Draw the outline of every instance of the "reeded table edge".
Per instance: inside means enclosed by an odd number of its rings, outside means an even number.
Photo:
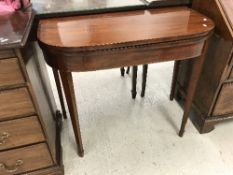
[[[164,38],[161,40],[155,39],[151,39],[126,42],[118,43],[104,44],[100,45],[96,45],[81,47],[66,47],[51,45],[43,42],[38,39],[39,46],[51,48],[58,50],[67,50],[67,52],[94,52],[109,51],[119,49],[133,48],[140,47],[146,47],[150,45],[159,44],[174,43],[183,41],[187,41],[186,37],[187,38],[189,38],[188,40],[192,40],[199,41],[206,37],[208,37],[210,32],[211,33],[214,29],[214,27],[207,32],[200,33],[193,35],[184,36],[180,37],[177,37],[173,39],[168,38]]]

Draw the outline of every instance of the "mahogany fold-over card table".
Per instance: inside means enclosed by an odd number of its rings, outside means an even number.
[[[39,24],[37,36],[45,57],[46,61],[54,70],[59,72],[62,82],[72,122],[76,140],[78,147],[78,152],[80,156],[84,155],[80,130],[79,122],[72,77],[72,72],[94,71],[98,70],[116,68],[127,66],[146,64],[168,61],[180,61],[188,59],[193,59],[194,66],[192,71],[192,75],[187,94],[182,123],[179,135],[182,136],[186,125],[195,91],[196,86],[201,72],[208,44],[208,39],[211,34],[215,24],[207,17],[191,9],[184,7],[167,8],[143,10],[110,13],[82,16],[78,16],[41,20]],[[173,82],[175,82],[176,76],[173,76]],[[175,83],[172,83],[172,89],[174,89]]]

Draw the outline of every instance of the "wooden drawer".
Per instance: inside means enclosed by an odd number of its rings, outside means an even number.
[[[16,56],[15,55],[14,51],[10,49],[6,49],[8,50],[0,50],[0,59],[3,58],[8,58]]]
[[[21,71],[18,60],[17,58],[11,58],[9,59],[4,59],[0,60],[0,87],[14,85],[21,84],[25,82],[24,77]]]
[[[0,121],[21,116],[27,115],[27,116],[31,115],[35,113],[35,110],[33,105],[32,100],[27,89],[25,88],[18,88],[20,89],[8,90],[4,91],[0,91]]]
[[[37,170],[39,169],[48,167],[53,165],[53,162],[47,146],[46,144],[42,143],[43,144],[39,144],[22,148],[3,152],[0,152],[0,174],[3,175],[13,175],[21,173],[25,173],[31,171]]]
[[[13,120],[5,122],[1,122],[0,125],[0,151],[2,150],[30,144],[41,142],[45,140],[43,132],[40,124],[36,116],[32,116],[34,117],[29,117],[21,119]]]
[[[64,175],[64,173],[63,166],[57,166],[49,168],[36,171],[30,172],[32,173],[28,173],[25,175]]]
[[[233,83],[224,83],[222,87],[219,95],[217,99],[217,101],[215,107],[213,111],[213,115],[215,116],[217,115],[221,115],[228,114],[233,112]]]

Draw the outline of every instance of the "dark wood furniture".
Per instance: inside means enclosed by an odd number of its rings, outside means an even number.
[[[56,18],[48,20],[41,20],[38,29],[38,39],[48,64],[60,72],[61,77],[69,109],[78,148],[78,152],[80,156],[84,155],[81,136],[72,77],[72,72],[91,71],[151,63],[164,61],[193,59],[195,66],[193,69],[192,78],[190,82],[187,101],[185,106],[183,119],[181,129],[179,135],[183,136],[185,125],[187,121],[193,98],[197,81],[201,72],[206,50],[208,48],[207,39],[214,26],[213,22],[208,18],[193,10],[183,7],[177,7],[175,8],[169,8],[133,11],[94,15],[70,17],[64,18]]]
[[[137,94],[136,85],[137,87],[137,74],[138,66],[133,66],[132,69],[133,69],[132,72],[132,91],[131,89],[132,98],[135,99]],[[142,75],[142,84],[141,97],[144,97],[145,95],[146,85],[147,77],[148,65],[146,64],[141,67],[143,68]],[[129,74],[130,70],[130,69],[129,65],[126,70],[126,71],[125,70],[125,69],[123,66],[120,70],[121,72],[121,76],[124,77],[125,73],[126,72],[126,74]]]
[[[137,83],[137,78],[138,66],[133,66],[132,69],[133,69],[132,72],[132,88],[131,92],[132,94],[132,98],[135,99],[137,94],[137,89],[136,91]],[[143,71],[142,69],[142,77],[141,92],[141,97],[144,97],[145,96],[146,84],[147,80],[148,64],[144,64],[142,67]]]
[[[125,68],[124,67],[120,68],[121,76],[124,77],[125,73],[128,74],[130,73],[130,67],[128,66],[125,72]]]
[[[233,43],[233,0],[193,0],[193,8],[201,12],[209,17],[213,19],[216,24],[216,28],[214,34],[210,40],[210,44],[201,77],[198,83],[196,96],[195,96],[193,104],[193,114],[191,118],[193,122],[200,132],[200,133],[204,133],[209,132],[213,130],[216,123],[229,119],[232,119],[233,113]],[[193,65],[191,61],[181,62],[178,72],[177,71],[178,76],[176,94],[177,99],[181,104],[184,98],[185,99],[187,90],[187,86],[190,81],[190,69],[192,69]],[[182,96],[182,99],[178,98]]]
[[[34,55],[33,44],[27,41],[27,40],[34,17],[33,13],[16,12],[16,13],[0,15],[0,175],[16,175],[20,174],[37,175],[46,175],[51,174],[62,175],[63,171],[60,152],[61,150],[60,141],[61,119],[61,113],[54,111],[49,104],[51,99],[47,96],[45,84],[38,69],[39,65]]]

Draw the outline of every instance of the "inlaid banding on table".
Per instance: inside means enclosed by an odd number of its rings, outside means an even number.
[[[148,63],[146,64],[158,62],[170,61],[174,59],[182,60],[200,56],[202,52],[203,45],[206,37],[193,40],[183,40],[179,41],[162,43],[158,44],[146,44],[136,47],[132,46],[128,47],[124,47],[123,49],[119,49],[115,48],[111,49],[106,48],[105,50],[85,51],[87,52],[81,51],[81,52],[73,50],[66,49],[62,49],[51,47],[46,47],[42,46],[45,56],[47,63],[57,69],[67,71],[73,71],[77,72],[82,71],[92,71],[101,69],[116,68],[122,66],[138,65]],[[63,62],[65,64],[59,64]],[[108,58],[111,57],[111,59]]]
[[[209,36],[209,35],[205,33],[202,35],[197,36],[199,37],[191,37],[188,39],[183,39],[178,40],[176,39],[165,42],[153,42],[153,40],[141,41],[124,43],[120,43],[112,45],[104,45],[104,47],[100,45],[99,46],[84,48],[83,47],[77,48],[63,48],[50,45],[47,45],[39,41],[39,42],[44,49],[49,48],[56,50],[57,54],[60,50],[61,53],[64,53],[65,50],[67,50],[66,55],[72,54],[72,52],[79,53],[84,53],[89,52],[87,53],[100,52],[107,52],[123,50],[134,49],[146,48],[155,47],[159,49],[160,48],[169,48],[171,44],[172,45],[181,46],[185,45],[186,46],[190,44],[191,45],[195,43],[197,44],[201,42],[204,42],[206,38],[204,38]]]

